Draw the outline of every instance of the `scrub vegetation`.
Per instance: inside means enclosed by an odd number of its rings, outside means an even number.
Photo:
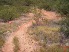
[[[2,47],[5,42],[6,37],[5,39],[5,37],[8,35],[4,34],[9,31],[10,33],[12,28],[13,27],[9,28],[11,27],[7,24],[7,22],[17,19],[23,14],[29,13],[33,13],[34,15],[34,20],[37,22],[32,24],[34,25],[31,27],[30,26],[29,33],[30,35],[35,36],[33,39],[36,39],[34,40],[39,41],[40,46],[43,46],[40,48],[40,52],[63,52],[63,48],[58,45],[57,47],[54,43],[58,43],[59,42],[60,43],[62,39],[64,40],[62,37],[61,39],[62,34],[64,38],[68,40],[69,38],[69,0],[0,0],[0,49]],[[54,21],[50,21],[47,19],[46,18],[42,19],[42,14],[40,10],[42,10],[43,9],[47,11],[52,11],[60,14],[61,16],[61,21],[60,21],[56,23],[56,21],[54,24]],[[14,52],[17,52],[19,50],[18,41],[18,40],[15,36],[14,41],[14,42],[16,49],[15,47]],[[47,44],[51,45],[49,44],[54,44],[54,46],[48,47],[47,46]],[[1,23],[1,22],[5,24],[3,26]],[[15,23],[13,26],[14,26],[16,27],[17,25],[15,26]],[[40,18],[41,20],[42,21],[39,20]],[[69,50],[66,51],[69,52]],[[55,24],[55,28],[54,26]]]

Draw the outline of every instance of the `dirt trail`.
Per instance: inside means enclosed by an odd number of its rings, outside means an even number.
[[[1,50],[4,52],[13,52],[14,43],[13,45],[13,39],[15,35],[12,35],[8,37],[5,44],[4,45],[3,49]]]
[[[60,14],[59,14],[55,12],[43,10],[41,10],[41,14],[42,12],[43,16],[46,16],[44,17],[50,20],[57,20],[55,21],[60,20],[61,20],[61,18]]]
[[[34,52],[36,50],[37,46],[37,42],[36,42],[33,40],[31,38],[27,33],[27,29],[31,26],[32,26],[32,24],[33,20],[28,21],[30,22],[25,23],[20,26],[19,26],[18,30],[12,33],[7,39],[2,49],[3,52],[14,52],[14,46],[13,41],[14,37],[17,37],[19,41],[19,48],[20,48],[19,52],[32,52],[30,51]],[[28,17],[33,17],[33,15],[31,15]]]
[[[35,51],[37,46],[37,42],[36,42],[33,40],[32,40],[30,36],[26,33],[29,26],[30,27],[32,25],[32,21],[31,21],[27,23],[22,25],[19,29],[20,30],[16,32],[18,33],[16,33],[19,40],[19,45],[20,49],[19,52],[34,52]]]
[[[28,21],[30,22],[25,23],[20,26],[19,26],[18,30],[12,33],[7,39],[2,49],[3,52],[14,52],[13,48],[14,50],[13,38],[16,37],[18,38],[19,42],[19,46],[20,50],[17,52],[36,52],[36,50],[37,50],[39,46],[38,47],[38,42],[37,42],[33,40],[32,40],[31,36],[27,33],[28,28],[31,26],[32,26],[32,24],[33,20]],[[46,18],[50,19],[54,20],[52,19],[57,19],[56,14],[54,12],[50,12],[48,11],[42,10],[43,16],[44,14]],[[33,17],[35,16],[31,13],[30,12],[29,17]]]

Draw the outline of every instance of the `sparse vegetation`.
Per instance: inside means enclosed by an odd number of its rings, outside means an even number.
[[[7,35],[4,34],[7,30],[3,27],[0,26],[0,49],[2,47],[5,42],[5,36]]]
[[[10,35],[10,33],[16,29],[17,25],[16,24],[14,25],[14,24],[11,24],[11,27],[10,24],[7,23],[2,23],[2,24],[0,24],[0,49],[3,45],[5,43],[6,37],[8,37]],[[13,28],[11,29],[11,28]],[[12,29],[14,29],[12,30]]]
[[[59,46],[53,46],[51,47],[42,48],[41,47],[40,52],[63,52],[63,48]]]
[[[2,47],[5,41],[0,35],[0,49]]]
[[[32,28],[30,28],[29,33],[30,35],[35,36],[34,40],[39,41],[39,42],[41,45],[45,45],[45,47],[49,40],[50,41],[52,42],[50,43],[58,43],[60,40],[60,36],[59,38],[60,33],[59,32],[60,28],[58,27],[53,27],[41,26],[35,26]],[[54,37],[54,38],[53,39],[53,37]]]
[[[15,46],[14,48],[14,52],[18,52],[19,50],[19,41],[17,37],[14,37],[13,42]]]
[[[7,22],[13,20],[17,18],[22,14],[24,13],[33,12],[35,15],[34,20],[36,21],[36,25],[35,23],[32,29],[31,27],[31,31],[30,34],[35,36],[34,40],[35,38],[38,42],[39,40],[40,45],[45,46],[47,45],[45,44],[49,41],[52,41],[52,43],[55,43],[60,41],[59,35],[60,35],[59,31],[61,31],[65,36],[65,37],[69,39],[69,0],[0,0],[0,20],[4,21],[2,22]],[[46,19],[43,19],[42,21],[41,12],[39,9],[43,9],[51,11],[55,11],[61,14],[62,16],[62,21],[60,22],[61,28],[59,27],[55,27],[45,26],[52,22],[51,20],[50,22]],[[3,45],[5,40],[4,41],[4,37],[7,35],[3,34],[8,31],[12,31],[11,30],[7,28],[11,28],[7,25],[7,27],[3,26],[4,27],[0,26],[0,49]],[[53,46],[55,47],[48,47],[50,48],[46,47],[42,47],[40,50],[40,52],[63,52],[62,48],[57,46]],[[17,52],[19,49],[19,44],[18,46],[19,43],[17,38],[15,36],[13,44],[14,42],[15,45],[14,52]]]

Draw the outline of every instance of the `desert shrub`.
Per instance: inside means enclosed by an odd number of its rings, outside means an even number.
[[[62,0],[64,1],[61,0],[59,1],[58,2],[58,7],[56,4],[57,11],[61,13],[63,15],[64,15],[66,16],[62,18],[61,25],[61,32],[66,36],[64,37],[69,38],[69,31],[68,33],[69,29],[69,0]]]
[[[39,1],[39,4],[35,4],[40,8],[42,8],[48,10],[56,11],[64,15],[67,15],[69,12],[69,1],[67,0],[40,0],[42,1],[37,0]],[[36,3],[38,3],[37,1]]]
[[[20,14],[23,13],[28,13],[30,9],[30,7],[26,6],[18,6],[20,7],[16,7],[18,11]]]
[[[4,9],[0,10],[0,19],[3,19],[4,21],[4,22],[12,20],[18,17],[19,15],[19,13],[18,13],[16,8],[14,7],[8,7],[6,8],[2,8]]]
[[[69,1],[67,0],[58,0],[53,4],[55,4],[53,8],[55,8],[55,10],[61,13],[61,14],[66,15],[69,13]]]
[[[62,20],[61,25],[61,32],[67,37],[69,37],[69,18],[66,18]]]

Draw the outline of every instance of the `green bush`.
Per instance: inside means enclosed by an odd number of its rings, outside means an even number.
[[[31,7],[25,6],[18,6],[20,7],[16,7],[19,13],[25,13],[29,12],[30,8]]]
[[[59,12],[64,15],[67,15],[69,12],[69,1],[67,0],[58,0],[54,3],[55,5],[54,6],[55,10]]]
[[[61,32],[67,37],[69,37],[69,18],[64,18],[66,19],[62,20],[61,25]]]
[[[19,15],[19,13],[18,13],[16,8],[14,7],[8,7],[6,8],[5,8],[1,10],[0,11],[0,19],[3,19],[5,23],[6,22],[12,20],[18,17]]]

